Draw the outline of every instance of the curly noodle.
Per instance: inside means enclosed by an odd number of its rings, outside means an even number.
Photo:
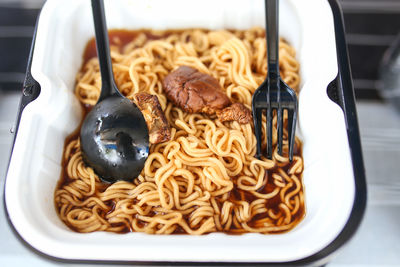
[[[189,114],[168,102],[162,87],[164,76],[183,64],[215,77],[233,102],[240,102],[251,109],[251,97],[256,88],[264,81],[267,71],[265,33],[263,28],[253,28],[245,31],[229,31],[185,30],[153,33],[148,31],[141,31],[128,43],[124,44],[116,34],[112,39],[111,54],[116,83],[123,94],[132,100],[135,93],[146,92],[157,96],[172,130],[171,141],[151,146],[149,156],[139,177],[132,182],[121,181],[110,185],[103,184],[91,168],[82,161],[79,138],[75,136],[66,144],[64,152],[65,175],[55,192],[55,204],[61,219],[72,229],[79,232],[107,231],[114,232],[124,232],[131,231],[158,234],[184,233],[197,235],[218,231],[233,233],[258,232],[266,234],[284,232],[293,228],[304,216],[304,201],[302,181],[303,164],[300,141],[296,138],[295,156],[291,163],[286,156],[280,156],[275,147],[272,159],[255,159],[256,141],[251,124],[240,124],[236,122],[221,122],[215,117],[202,114]],[[93,106],[99,97],[101,83],[98,61],[95,57],[87,61],[77,76],[75,94],[82,104]],[[295,58],[295,50],[282,38],[279,45],[281,77],[290,87],[299,90],[299,64]],[[284,149],[287,154],[287,137],[285,132]],[[272,140],[276,148],[277,137],[275,133]]]

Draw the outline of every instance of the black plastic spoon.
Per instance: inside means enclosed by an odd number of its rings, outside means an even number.
[[[143,168],[149,153],[149,135],[147,125],[141,112],[133,102],[121,95],[115,83],[112,68],[109,46],[109,42],[106,24],[103,0],[92,0],[92,8],[95,30],[97,52],[99,60],[102,83],[100,96],[97,103],[87,115],[83,122],[80,133],[80,137],[82,156],[86,164],[93,168],[96,173],[103,181],[111,183],[120,180],[124,180],[131,181],[139,175]]]

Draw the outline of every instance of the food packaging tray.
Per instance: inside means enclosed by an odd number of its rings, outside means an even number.
[[[16,232],[33,250],[52,258],[77,261],[184,262],[217,263],[229,265],[233,262],[246,265],[255,264],[287,264],[291,265],[322,264],[329,260],[329,256],[350,239],[358,227],[365,209],[366,195],[365,177],[353,90],[344,35],[342,15],[336,0],[280,0],[280,35],[295,47],[301,67],[301,89],[299,97],[299,116],[297,132],[303,143],[304,172],[303,177],[306,211],[304,219],[292,230],[286,233],[267,235],[257,234],[229,235],[222,233],[213,233],[201,236],[177,235],[162,236],[139,233],[118,234],[102,232],[84,234],[73,232],[58,218],[54,204],[54,192],[62,171],[61,164],[65,138],[77,129],[82,118],[81,106],[73,94],[76,75],[82,63],[82,56],[86,44],[94,35],[94,29],[89,1],[48,0],[43,7],[37,24],[26,76],[14,143],[5,184],[5,202],[9,221]],[[255,26],[265,26],[264,4],[262,0],[243,1],[239,0],[165,1],[105,0],[108,28],[139,29],[143,28],[160,29],[202,28],[213,29],[245,29]]]

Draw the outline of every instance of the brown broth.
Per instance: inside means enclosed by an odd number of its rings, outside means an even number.
[[[155,40],[166,37],[174,33],[180,33],[185,30],[170,30],[159,33],[149,30],[133,30],[135,31],[117,29],[109,31],[109,35],[110,45],[115,46],[121,49],[127,44],[136,38],[139,34],[144,33],[149,40]],[[229,195],[229,201],[244,201],[251,202],[257,199],[255,196],[248,192],[237,189],[233,189]],[[84,51],[82,69],[87,61],[97,56],[96,47],[94,37],[87,44]],[[60,179],[57,185],[57,189],[58,189],[68,184],[73,180],[67,175],[67,161],[63,156],[62,163],[62,171]],[[257,192],[265,194],[272,192],[274,190],[275,186],[272,181],[272,175],[277,168],[266,171],[266,175],[268,180],[267,184],[261,187]],[[279,211],[279,207],[278,206],[281,202],[279,194],[268,200],[266,206],[267,209],[272,209],[275,213]],[[299,209],[296,214],[292,215],[292,221],[296,221],[297,225],[305,215],[305,205],[300,205]],[[63,155],[64,156],[67,145],[73,140],[75,140],[79,135],[81,124],[71,135],[70,135],[65,139]],[[258,220],[266,217],[266,214],[256,214],[248,223],[249,226],[254,227]],[[232,222],[232,228],[228,231],[223,230],[223,232],[230,234],[242,234],[241,230],[235,228],[234,224]],[[115,207],[115,202],[109,201],[105,203],[110,209],[104,212],[104,215],[111,213]],[[298,146],[294,145],[294,154],[302,157],[302,143]],[[91,110],[91,106],[82,104],[83,110],[83,118]],[[178,225],[173,234],[186,234],[182,227]],[[118,233],[124,233],[132,231],[126,227],[125,227]],[[99,191],[103,191],[109,186],[104,183],[104,187],[98,189]],[[283,168],[286,174],[291,166],[286,166]],[[185,220],[189,221],[189,215],[184,215]],[[141,222],[138,224],[143,226],[147,223]],[[72,230],[76,231],[73,226],[68,225]],[[291,192],[295,188],[290,188],[287,192]],[[235,184],[237,177],[232,177]],[[304,188],[302,183],[302,191],[304,192]],[[300,177],[301,183],[302,181],[302,174]]]
[[[64,156],[66,151],[67,146],[70,142],[74,140],[79,136],[80,126],[74,132],[65,138],[64,147],[62,157],[62,164],[61,162],[62,167],[62,171],[61,176],[57,184],[56,190],[64,186],[69,184],[72,180],[68,175],[67,171],[67,167],[68,159],[67,160]]]
[[[142,29],[144,30],[131,30],[119,29],[109,30],[109,40],[110,46],[117,46],[120,50],[127,44],[133,40],[142,33],[146,35],[147,40],[157,40],[168,36],[175,33],[180,33],[185,30],[169,30],[161,32],[157,32],[152,30]],[[86,62],[92,58],[97,57],[97,53],[96,49],[95,38],[91,38],[87,44],[84,51],[82,68]]]

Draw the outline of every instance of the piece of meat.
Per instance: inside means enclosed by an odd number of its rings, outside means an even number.
[[[207,74],[202,73],[195,69],[187,66],[180,66],[180,67],[166,76],[163,82],[163,86],[168,99],[188,113],[205,113],[209,115],[215,114],[216,111],[224,108],[231,103],[229,98],[222,90],[217,80],[213,77]]]
[[[134,95],[134,100],[136,104],[141,111],[143,115],[149,130],[149,140],[151,144],[155,144],[168,141],[171,139],[171,133],[169,125],[164,113],[162,109],[157,96],[146,93],[138,93]]]
[[[224,110],[217,111],[217,116],[221,122],[230,121],[237,121],[242,124],[246,124],[251,122],[252,120],[252,115],[250,110],[245,106],[241,103],[235,103],[230,106],[223,109]]]

